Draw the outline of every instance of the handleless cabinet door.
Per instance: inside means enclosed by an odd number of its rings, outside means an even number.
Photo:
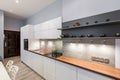
[[[31,68],[36,71],[36,72],[42,76],[44,76],[43,72],[44,70],[44,65],[43,58],[44,60],[43,56],[33,53],[30,54],[32,54],[31,63],[32,61],[31,66]]]
[[[78,73],[78,80],[116,80],[111,78],[110,78],[96,73],[82,69],[79,68],[77,69]]]
[[[34,38],[34,26],[32,25],[25,25],[27,26],[23,26],[21,29],[22,38],[24,39],[27,38]]]
[[[44,58],[44,78],[47,80],[55,80],[55,60],[45,57]]]
[[[57,61],[56,62],[56,80],[77,80],[77,74],[76,67],[70,65]],[[79,80],[81,80],[80,78]]]
[[[39,39],[43,36],[41,35],[42,33],[41,34],[42,29],[41,31],[42,25],[40,24],[34,26],[35,35],[35,39]]]
[[[61,32],[62,31],[57,29],[62,27],[62,22],[61,17],[59,17],[54,19],[53,19],[42,23],[37,25],[35,25],[35,38],[38,39],[55,39],[60,38]]]

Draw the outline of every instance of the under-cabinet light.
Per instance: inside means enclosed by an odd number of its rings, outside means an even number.
[[[19,0],[15,0],[15,1],[18,5],[19,1]]]

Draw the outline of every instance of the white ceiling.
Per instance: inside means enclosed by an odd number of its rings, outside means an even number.
[[[16,0],[0,0],[0,9],[6,12],[5,13],[5,14],[11,16],[18,18],[23,19],[27,18],[38,12],[49,5],[50,4],[54,2],[55,1],[57,0],[19,0],[19,3],[16,3]]]

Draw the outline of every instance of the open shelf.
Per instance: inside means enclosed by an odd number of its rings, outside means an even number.
[[[75,37],[77,38],[74,37],[72,38],[61,38],[64,39],[71,39],[69,40],[76,39],[120,39],[120,37]]]
[[[89,25],[79,26],[81,27],[76,27],[64,28],[60,28],[57,30],[64,30],[75,29],[83,27],[96,26],[101,25],[112,24],[116,23],[120,23],[120,20],[115,20],[117,21],[111,21],[98,23],[93,24]]]

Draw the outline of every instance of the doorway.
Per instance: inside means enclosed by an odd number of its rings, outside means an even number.
[[[5,34],[4,43],[4,58],[12,57],[15,56],[19,56],[20,54],[20,32],[16,31],[12,31],[4,30],[4,36]]]

